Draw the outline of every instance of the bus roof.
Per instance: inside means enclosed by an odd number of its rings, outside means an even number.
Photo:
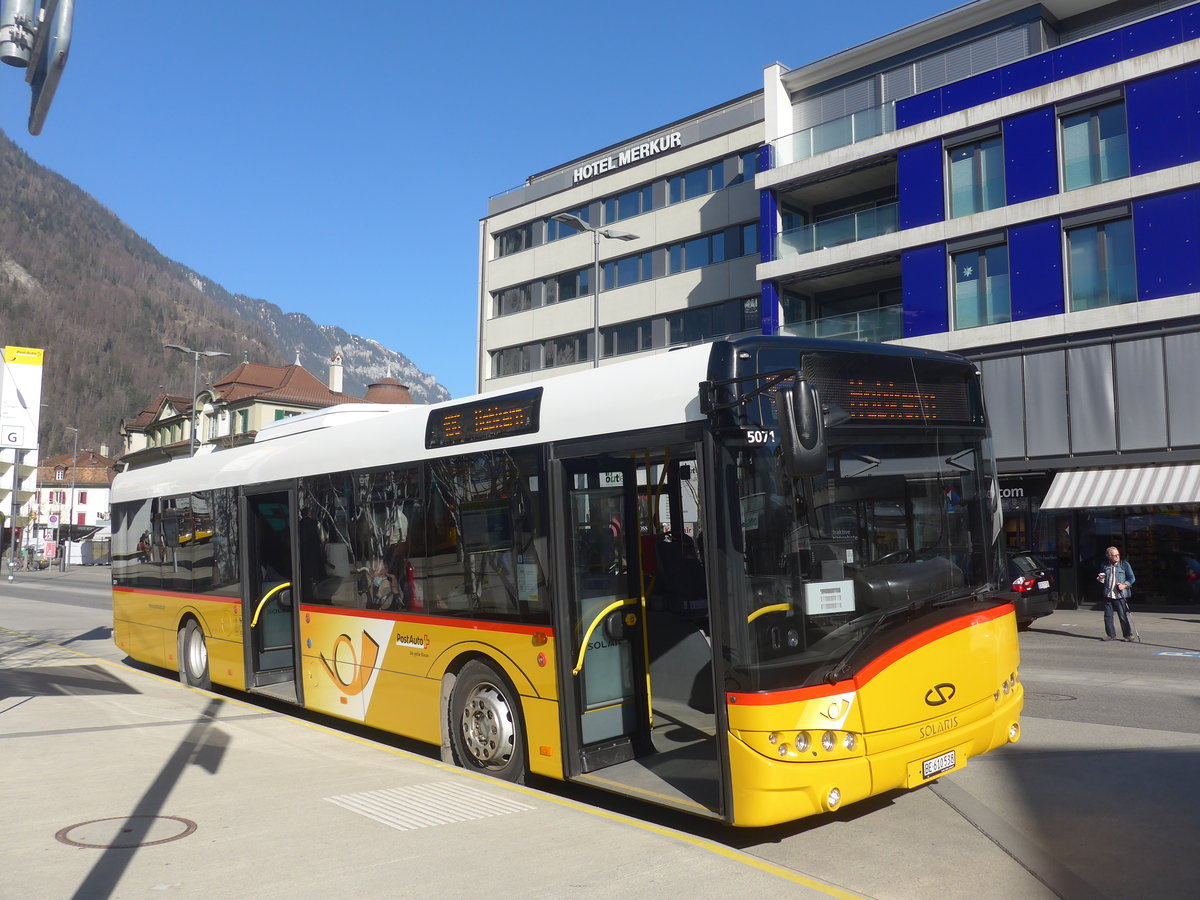
[[[282,420],[262,430],[254,443],[124,472],[116,477],[112,491],[113,503],[145,497],[184,494],[194,490],[271,482],[331,472],[387,466],[429,458],[664,426],[702,419],[699,403],[699,383],[707,378],[712,343],[555,377],[511,388],[429,405],[378,406],[345,405]],[[425,447],[426,425],[432,412],[541,388],[539,428],[535,433],[430,450]]]
[[[711,377],[709,365],[716,347],[753,350],[778,347],[797,351],[845,352],[860,355],[936,358],[971,365],[966,359],[935,351],[899,346],[776,336],[754,336],[682,348],[634,360],[566,374],[505,389],[430,405],[342,405],[275,422],[262,430],[252,444],[123,472],[113,482],[112,503],[148,497],[180,495],[196,490],[278,482],[296,478],[355,469],[371,469],[459,454],[634,431],[701,420],[699,384]],[[439,411],[522,394],[541,390],[539,423],[536,432],[431,449],[426,448],[427,423]]]

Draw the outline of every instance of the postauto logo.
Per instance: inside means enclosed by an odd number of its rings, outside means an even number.
[[[951,683],[939,683],[930,688],[926,693],[924,699],[926,704],[932,707],[941,706],[949,702],[956,695],[956,687]]]

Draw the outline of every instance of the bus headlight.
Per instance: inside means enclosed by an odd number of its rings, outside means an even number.
[[[821,740],[822,748],[827,752],[832,752],[836,745],[837,741],[836,735],[831,731],[827,731],[823,733]]]
[[[857,742],[856,735],[853,733],[845,733],[843,740],[843,745],[846,751],[851,752],[855,749]]]
[[[831,810],[835,809],[840,803],[841,796],[839,788],[834,787],[828,792],[826,801],[827,807]]]
[[[796,735],[795,744],[796,750],[800,753],[807,752],[811,744],[810,738],[807,732],[801,732]]]

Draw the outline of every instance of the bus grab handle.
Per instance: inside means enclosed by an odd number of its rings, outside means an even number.
[[[603,609],[592,621],[583,637],[579,651],[576,664],[572,671],[572,675],[577,676],[582,669],[584,658],[590,637],[595,630],[607,615],[620,607],[637,603],[638,598],[628,598],[613,602]]]
[[[268,600],[277,593],[292,586],[290,582],[284,582],[269,591],[259,602],[249,627],[253,628],[257,624],[261,611]]]

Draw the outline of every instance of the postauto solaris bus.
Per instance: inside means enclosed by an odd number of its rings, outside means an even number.
[[[578,782],[740,826],[768,825],[826,812],[883,792],[922,786],[1019,737],[1022,699],[1014,608],[992,594],[1003,582],[999,493],[978,374],[967,360],[924,350],[777,337],[725,340],[431,406],[348,404],[276,422],[245,445],[121,473],[113,485],[114,638],[130,658],[178,672],[185,684],[261,694],[441,747],[446,761],[516,782],[531,774]]]

